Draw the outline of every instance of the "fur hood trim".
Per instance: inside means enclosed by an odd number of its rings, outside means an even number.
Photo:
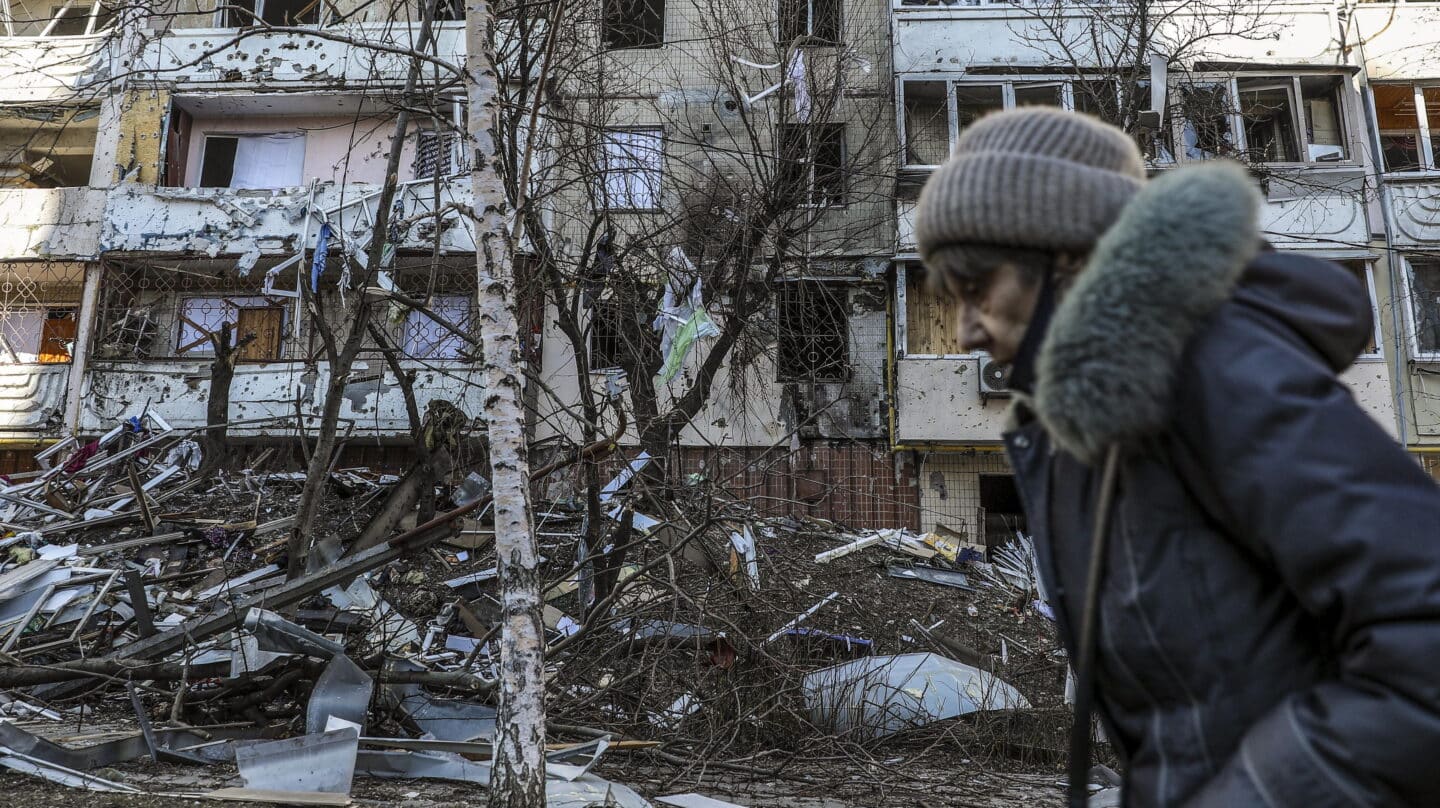
[[[1171,413],[1176,371],[1187,344],[1201,322],[1231,295],[1243,270],[1259,251],[1259,194],[1244,168],[1234,163],[1214,163],[1168,171],[1137,193],[1099,243],[1057,308],[1037,360],[1034,411],[1058,447],[1087,463],[1097,462],[1110,444],[1131,442],[1163,430]]]

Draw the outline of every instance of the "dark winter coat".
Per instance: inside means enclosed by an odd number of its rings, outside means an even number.
[[[1100,459],[1112,443],[1124,447],[1099,611],[1097,684],[1099,713],[1124,762],[1126,806],[1440,806],[1440,489],[1336,379],[1363,349],[1373,330],[1367,293],[1354,278],[1333,263],[1261,250],[1252,183],[1240,168],[1218,165],[1172,172],[1150,183],[1130,204],[1057,307],[1037,360],[1034,398],[1016,406],[1021,422],[1005,438],[1035,541],[1040,570],[1072,654],[1078,632]]]

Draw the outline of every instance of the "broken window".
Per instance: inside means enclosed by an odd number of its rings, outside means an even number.
[[[1305,123],[1306,157],[1311,162],[1330,162],[1347,160],[1348,156],[1342,112],[1342,78],[1338,76],[1315,76],[1299,78]]]
[[[9,308],[0,313],[0,364],[22,363],[26,364],[37,363],[45,364],[70,362],[72,348],[76,335],[75,309],[71,307],[50,308],[44,307]]]
[[[1119,89],[1118,82],[1110,79],[1089,79],[1072,82],[1073,105],[1075,110],[1090,115],[1117,126],[1122,125]],[[1148,102],[1148,87],[1146,93]]]
[[[1440,354],[1440,257],[1412,255],[1405,258],[1409,268],[1409,287],[1410,306],[1415,337],[1415,349],[1418,354],[1426,356]]]
[[[602,36],[606,49],[659,48],[664,44],[664,29],[665,7],[664,0],[606,0]]]
[[[942,81],[914,81],[902,83],[904,110],[905,165],[940,165],[948,158],[950,146],[950,130],[947,93],[947,83]]]
[[[786,124],[780,128],[780,162],[779,181],[787,187],[799,188],[801,203],[815,206],[844,206],[847,184],[844,124]]]
[[[278,133],[259,135],[206,135],[202,156],[199,187],[225,187],[237,189],[272,189],[298,186],[302,184],[305,148],[305,135],[297,133]]]
[[[622,310],[612,299],[596,302],[591,314],[590,332],[589,367],[592,372],[596,371],[621,368],[625,354],[623,350]]]
[[[13,109],[0,117],[0,185],[27,188],[81,187],[89,185],[98,130],[97,125],[98,110],[44,107]]]
[[[12,36],[74,37],[104,33],[114,25],[116,3],[94,3],[89,0],[71,0],[71,2],[22,4],[17,2],[10,3],[6,10],[9,14],[3,20],[5,35]]]
[[[456,163],[455,154],[459,139],[454,132],[431,129],[422,129],[417,131],[415,152],[412,169],[414,179],[423,179],[437,176],[448,177],[456,172]]]
[[[955,89],[959,129],[962,131],[988,113],[1004,109],[1004,87],[1000,85],[980,85],[958,84]]]
[[[659,208],[662,174],[663,144],[661,129],[635,129],[631,130],[610,130],[603,134],[599,189],[603,207],[610,209],[650,210]]]
[[[1183,111],[1182,140],[1186,159],[1201,160],[1229,154],[1233,151],[1233,138],[1230,125],[1230,111],[1227,91],[1224,86],[1217,84],[1184,85],[1178,89],[1180,104]]]
[[[848,381],[849,375],[848,295],[846,286],[813,281],[783,283],[777,291],[776,302],[778,332],[777,381],[835,383]]]
[[[322,13],[328,10],[328,4],[318,0],[226,0],[222,27],[246,27],[260,23],[275,26],[319,25]]]
[[[1353,274],[1361,284],[1365,291],[1372,315],[1373,323],[1372,334],[1361,356],[1374,357],[1381,355],[1380,344],[1380,328],[1378,308],[1376,299],[1370,262],[1366,260],[1356,259],[1347,259],[1336,262]]]
[[[929,356],[962,355],[966,353],[957,333],[959,314],[958,303],[947,296],[936,294],[930,289],[925,268],[918,263],[905,267],[905,344],[905,355]]]
[[[1043,83],[1018,83],[1013,86],[1015,107],[1036,106],[1064,107],[1064,84],[1059,82],[1047,82]]]
[[[1431,169],[1440,164],[1440,138],[1435,138],[1430,130],[1440,119],[1440,87],[1419,87],[1409,84],[1374,84],[1372,87],[1382,148],[1384,167],[1386,171],[1411,171]]]
[[[1239,107],[1249,158],[1257,162],[1299,162],[1299,141],[1292,87],[1288,81],[1259,78],[1255,79],[1241,79],[1237,81]]]
[[[403,350],[406,356],[419,359],[439,359],[443,360],[462,359],[470,347],[467,341],[422,312],[411,309],[406,316],[403,339]],[[472,297],[468,295],[449,294],[431,296],[426,307],[445,322],[466,333],[472,332]]]
[[[786,46],[801,37],[809,37],[830,44],[837,44],[841,41],[842,23],[842,0],[779,0],[779,41]]]
[[[280,359],[283,349],[285,308],[272,302],[269,298],[257,296],[229,296],[225,297],[191,297],[182,299],[179,312],[175,356],[211,356],[214,352],[211,335],[218,335],[226,322],[231,325],[231,346],[237,345],[243,336],[252,338],[238,353],[240,360],[263,361]]]

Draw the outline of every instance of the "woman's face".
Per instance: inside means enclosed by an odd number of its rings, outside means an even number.
[[[1010,363],[1016,356],[1034,312],[1041,284],[1030,282],[1014,263],[1003,262],[978,280],[963,280],[951,286],[959,304],[956,326],[959,342],[966,351],[984,351],[1000,363]],[[946,272],[945,257],[942,252],[931,271]]]

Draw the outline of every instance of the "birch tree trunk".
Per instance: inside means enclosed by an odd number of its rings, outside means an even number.
[[[495,537],[503,617],[500,651],[499,711],[488,805],[492,808],[542,808],[545,804],[544,761],[544,648],[536,545],[530,518],[529,481],[515,280],[506,212],[508,207],[494,135],[500,131],[497,77],[494,61],[492,9],[485,0],[470,0],[466,8],[469,133],[473,157],[473,189],[477,214],[478,306],[484,366],[485,402],[494,495]]]

